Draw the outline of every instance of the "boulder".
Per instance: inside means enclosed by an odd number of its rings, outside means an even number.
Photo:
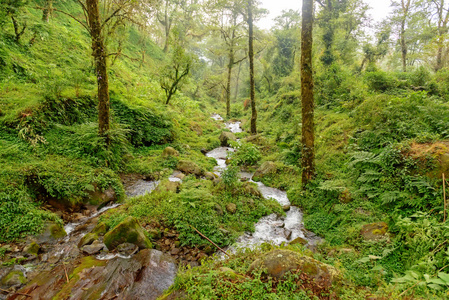
[[[262,195],[260,191],[258,189],[256,184],[249,182],[244,182],[243,185],[242,185],[246,193],[257,197],[262,197]]]
[[[88,202],[93,205],[100,205],[117,200],[117,196],[114,189],[112,187],[108,187],[108,188],[104,190],[101,188],[95,183],[91,184],[91,188],[86,191],[88,195]]]
[[[231,203],[230,203],[226,205],[226,209],[229,213],[233,214],[235,213],[237,208],[236,205],[237,204]]]
[[[31,243],[25,246],[23,250],[23,252],[24,252],[32,256],[38,256],[38,253],[40,249],[40,246],[35,242],[31,242]]]
[[[213,180],[217,177],[214,173],[210,172],[205,172],[204,175],[205,178],[209,180]]]
[[[264,274],[271,277],[279,279],[283,278],[288,272],[297,271],[305,274],[310,278],[318,285],[328,288],[334,283],[341,280],[341,276],[337,270],[333,267],[316,260],[312,258],[293,251],[278,249],[263,254],[260,258],[255,260],[250,266],[248,270],[248,274],[258,269],[262,269]]]
[[[36,242],[40,244],[45,243],[49,243],[54,242],[59,239],[67,235],[67,234],[62,224],[51,221],[47,221],[44,226],[44,232],[36,236]]]
[[[375,222],[377,223],[366,224],[362,226],[361,233],[362,237],[366,240],[370,240],[374,241],[382,239],[387,237],[388,225],[384,222]]]
[[[179,188],[181,185],[182,184],[178,181],[164,181],[160,183],[156,189],[160,191],[169,191],[175,193],[179,192]]]
[[[277,168],[274,162],[270,161],[266,161],[257,169],[252,178],[252,180],[256,181],[260,181],[263,177],[269,174],[274,174],[277,170]]]
[[[193,174],[197,176],[201,176],[203,172],[202,171],[200,167],[195,163],[191,161],[184,160],[180,160],[177,165],[177,169],[185,174]]]
[[[152,244],[146,236],[143,229],[134,217],[130,216],[116,226],[104,236],[104,242],[109,250],[115,249],[119,245],[126,242],[135,244],[142,249],[148,248],[152,248]]]
[[[98,240],[98,235],[94,233],[88,233],[82,237],[78,244],[78,248],[82,248],[83,246],[92,244],[95,240]]]
[[[95,240],[92,244],[83,246],[82,249],[82,251],[90,255],[93,255],[99,253],[105,246],[106,245],[97,240]]]
[[[2,278],[1,283],[2,285],[10,287],[11,286],[15,286],[25,284],[27,281],[22,271],[16,270],[12,270],[12,271]]]
[[[224,131],[220,134],[219,139],[220,141],[220,145],[224,147],[229,146],[230,146],[229,141],[236,141],[236,138],[234,134],[230,132]]]
[[[298,237],[294,239],[288,244],[292,245],[297,244],[305,245],[308,244],[308,241],[305,239],[301,237]]]
[[[161,155],[163,157],[175,156],[179,156],[179,152],[175,149],[172,147],[166,147],[163,151]]]
[[[94,233],[100,236],[104,235],[109,229],[109,226],[107,224],[103,222],[99,222],[92,231],[92,233]]]

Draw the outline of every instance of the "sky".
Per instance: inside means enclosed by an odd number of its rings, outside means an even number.
[[[301,10],[302,0],[260,0],[262,3],[261,7],[265,8],[269,10],[269,14],[266,18],[259,21],[257,25],[262,28],[267,29],[271,28],[274,24],[273,19],[281,14],[282,10],[294,9],[295,10]],[[369,11],[375,22],[381,21],[391,11],[390,6],[390,0],[365,0],[363,1],[373,8]]]

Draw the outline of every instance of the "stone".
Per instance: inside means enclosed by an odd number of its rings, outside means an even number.
[[[160,239],[162,235],[161,231],[159,229],[151,228],[147,230],[149,237],[153,240]]]
[[[258,189],[256,184],[249,182],[244,182],[242,185],[246,193],[257,197],[262,197],[262,195],[260,191]]]
[[[185,174],[193,174],[196,176],[201,176],[203,172],[202,171],[200,167],[195,163],[191,161],[184,160],[180,160],[177,165],[177,169]]]
[[[152,244],[146,236],[143,229],[134,217],[130,216],[116,226],[104,236],[104,242],[106,246],[109,250],[113,250],[119,245],[126,242],[135,244],[142,249],[148,248],[152,248]]]
[[[108,188],[104,190],[95,183],[92,183],[92,188],[87,190],[88,197],[87,198],[89,203],[93,205],[98,205],[105,204],[109,202],[115,201],[117,200],[117,196],[114,189],[112,187],[108,187]]]
[[[109,226],[105,223],[103,222],[99,222],[94,228],[91,232],[100,236],[104,235],[109,229]]]
[[[24,252],[32,256],[33,256],[37,257],[40,249],[40,247],[36,242],[32,242],[24,247],[23,252]]]
[[[260,181],[263,177],[267,176],[267,175],[276,173],[277,169],[277,168],[274,162],[270,161],[266,161],[258,168],[252,177],[252,180],[256,181]]]
[[[99,253],[105,246],[106,245],[97,240],[95,240],[91,245],[87,245],[82,247],[82,250],[83,252],[88,254],[89,255],[93,255]]]
[[[291,238],[292,235],[292,231],[288,229],[284,229],[284,235],[287,240]]]
[[[341,275],[335,268],[312,258],[290,250],[277,249],[266,253],[252,263],[248,269],[248,273],[261,269],[265,275],[271,277],[279,279],[283,278],[288,272],[294,271],[298,271],[305,274],[310,278],[318,285],[328,288],[332,285],[332,283],[341,281]]]
[[[220,143],[221,146],[224,147],[230,146],[230,141],[236,141],[236,138],[234,134],[230,132],[226,131],[223,131],[220,135],[219,137]]]
[[[220,267],[218,271],[218,274],[223,277],[230,279],[236,279],[238,277],[243,277],[238,275],[233,269],[226,267]]]
[[[98,235],[94,233],[88,233],[82,237],[78,244],[78,248],[82,248],[83,246],[92,244],[95,240],[98,240]]]
[[[378,222],[374,223],[368,224],[363,225],[363,226],[360,233],[365,240],[369,240],[374,241],[382,239],[387,238],[388,225],[384,222]]]
[[[140,248],[136,245],[131,243],[126,243],[128,242],[124,243],[123,243],[117,246],[116,249],[121,255],[126,256],[130,256],[135,254],[139,249]]]
[[[173,248],[170,253],[172,254],[170,255],[178,255],[181,251],[181,249],[179,248]]]
[[[179,188],[181,185],[181,183],[177,181],[176,182],[167,180],[162,182],[161,182],[156,189],[160,191],[167,191],[175,193],[179,192]]]
[[[166,147],[163,151],[161,155],[163,157],[175,156],[179,156],[179,152],[175,149],[172,147]]]
[[[305,239],[301,237],[298,237],[294,239],[288,244],[292,245],[297,244],[305,245],[308,244],[308,241]]]
[[[209,180],[213,180],[217,177],[214,173],[210,172],[205,172],[204,174],[205,178]]]
[[[226,205],[226,209],[229,213],[233,214],[235,213],[237,208],[236,205],[237,204],[231,203],[230,203]]]
[[[291,206],[290,204],[285,204],[284,206],[283,204],[282,210],[286,212],[290,210]]]
[[[47,221],[44,226],[44,232],[40,234],[35,237],[36,243],[41,244],[46,243],[50,243],[54,242],[63,237],[67,235],[61,223],[57,223],[52,221]]]
[[[10,287],[13,286],[21,285],[26,283],[27,281],[22,271],[16,270],[12,270],[12,271],[7,274],[7,275],[3,277],[1,281],[2,285]]]

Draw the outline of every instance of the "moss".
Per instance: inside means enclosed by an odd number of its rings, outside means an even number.
[[[118,245],[126,242],[135,244],[142,249],[147,248],[152,248],[152,244],[146,236],[143,230],[134,217],[129,216],[125,220],[120,223],[104,236],[104,242],[109,250],[115,249]]]
[[[2,284],[3,285],[10,286],[22,284],[25,284],[27,280],[21,271],[13,270],[4,277],[3,277],[1,282]]]
[[[51,224],[49,228],[51,236],[56,239],[62,238],[63,237],[67,235],[66,231],[65,230],[62,225],[54,223],[52,224]]]

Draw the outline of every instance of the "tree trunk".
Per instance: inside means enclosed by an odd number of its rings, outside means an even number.
[[[234,96],[235,101],[237,100],[239,91],[239,79],[241,68],[241,61],[238,66],[239,66],[238,69],[237,73],[236,84]]]
[[[106,143],[109,144],[109,140],[108,131],[110,127],[110,111],[108,79],[106,59],[107,55],[101,30],[100,14],[99,11],[98,0],[86,0],[86,5],[92,42],[92,47],[95,63],[98,91],[98,111],[99,135],[106,138]]]
[[[52,5],[53,1],[54,0],[46,0],[46,6],[43,10],[42,21],[47,23],[49,22],[49,18],[52,13],[53,9]]]
[[[302,159],[301,163],[302,167],[302,187],[305,188],[308,183],[314,178],[315,174],[314,151],[314,106],[313,83],[312,52],[313,38],[312,40],[313,22],[313,0],[303,0],[302,10],[301,49],[301,92],[302,114]]]
[[[168,48],[169,48],[168,44],[169,44],[170,24],[170,19],[168,15],[168,0],[166,0],[165,4],[166,2],[164,17],[164,22],[165,38],[165,42],[163,51],[164,53],[168,53]]]
[[[254,60],[253,37],[253,27],[252,4],[252,0],[248,0],[248,20],[247,20],[249,28],[249,52],[250,74],[250,94],[252,114],[251,117],[251,134],[257,134],[257,126],[256,128],[257,115],[255,99],[255,91],[254,68]]]
[[[230,108],[231,88],[231,80],[232,70],[234,63],[234,51],[233,46],[231,43],[229,55],[228,73],[227,77],[226,94],[226,112],[227,118],[230,118]]]
[[[407,46],[405,40],[405,20],[402,20],[401,25],[400,42],[401,48],[402,64],[402,68],[403,72],[406,72],[407,70],[406,64],[407,58]]]

